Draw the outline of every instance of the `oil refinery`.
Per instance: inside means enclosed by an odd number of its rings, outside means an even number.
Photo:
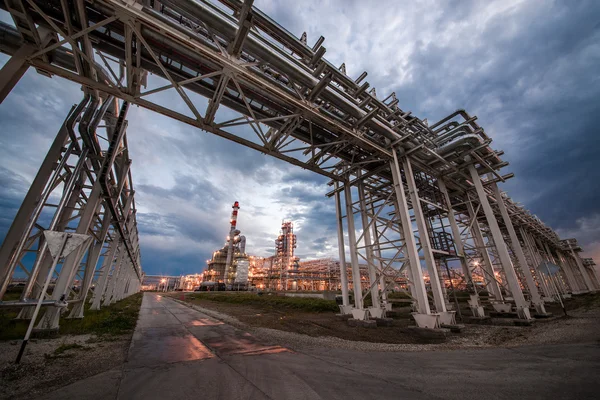
[[[0,304],[20,308],[20,318],[32,318],[32,304],[44,304],[39,329],[58,330],[62,306],[72,303],[71,318],[83,318],[87,299],[95,310],[138,292],[144,278],[132,166],[127,137],[129,110],[135,105],[327,178],[330,189],[321,200],[335,206],[338,242],[338,262],[325,260],[300,262],[294,252],[297,242],[291,221],[282,223],[272,260],[253,258],[246,253],[246,239],[236,225],[239,203],[235,202],[224,246],[213,253],[203,280],[224,288],[259,286],[273,290],[297,290],[340,289],[343,302],[340,312],[363,322],[386,314],[389,290],[405,290],[412,300],[414,320],[419,327],[437,328],[455,317],[446,288],[454,282],[467,288],[474,316],[485,317],[481,292],[489,293],[494,310],[511,310],[524,322],[546,314],[545,304],[563,296],[600,290],[595,261],[581,256],[582,248],[576,238],[563,238],[527,208],[514,200],[498,186],[514,177],[502,151],[493,147],[493,138],[466,109],[454,110],[435,122],[411,112],[397,92],[378,93],[367,80],[367,71],[351,76],[342,62],[338,67],[326,59],[322,35],[309,47],[306,33],[297,37],[252,5],[252,1],[176,1],[116,0],[86,1],[31,0],[0,2],[0,7],[11,15],[14,25],[0,22],[0,51],[11,57],[1,72],[0,103],[29,69],[51,78],[68,80],[82,87],[81,100],[68,111],[0,247]],[[53,256],[45,235],[85,235],[82,247],[61,260]],[[171,89],[182,101],[180,105],[160,104],[150,95]],[[18,300],[7,300],[6,291],[15,279],[27,279]],[[165,85],[147,90],[148,75],[164,79]],[[192,101],[185,91],[209,100],[205,102]],[[51,280],[56,283],[51,293],[44,289]],[[224,108],[237,116],[224,118]],[[82,283],[77,292],[72,289],[76,280]],[[370,294],[371,306],[363,301]]]

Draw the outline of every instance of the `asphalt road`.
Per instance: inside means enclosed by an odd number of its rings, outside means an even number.
[[[297,352],[283,347],[263,344],[260,339],[170,299],[146,292],[126,364],[122,369],[114,370],[80,381],[47,395],[45,399],[81,398],[86,399],[209,399],[235,400],[240,399],[414,399],[600,399],[600,343],[594,343],[453,351],[407,352],[360,352],[337,349],[304,350]]]

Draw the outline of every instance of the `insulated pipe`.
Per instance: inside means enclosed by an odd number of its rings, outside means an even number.
[[[308,88],[313,88],[320,82],[312,74],[310,69],[299,62],[288,54],[273,46],[264,38],[251,31],[248,35],[245,43],[245,47],[247,51],[270,63],[278,69]],[[230,39],[234,38],[237,30],[237,22],[233,19],[211,5],[198,3],[186,0],[176,2],[169,0],[162,1],[195,23],[203,22],[226,36]],[[324,91],[322,97],[347,113],[358,119],[362,118],[366,114],[354,102],[351,97],[335,90],[328,86]],[[378,133],[393,140],[397,140],[401,137],[389,127],[384,125],[378,120],[374,120],[368,125]],[[155,11],[144,7],[144,13],[154,12]],[[331,69],[332,72],[337,71],[336,67]],[[198,20],[197,15],[204,17]],[[163,37],[164,42],[170,41]]]

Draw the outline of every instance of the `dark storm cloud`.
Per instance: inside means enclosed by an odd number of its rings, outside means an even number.
[[[466,108],[468,112],[479,116],[479,121],[494,140],[493,146],[507,151],[504,158],[512,163],[505,172],[514,171],[517,177],[502,187],[515,199],[522,202],[547,223],[557,229],[573,228],[579,218],[591,216],[600,212],[600,169],[597,164],[600,147],[597,120],[600,110],[600,6],[596,1],[578,2],[557,1],[553,2],[525,2],[518,12],[503,11],[486,20],[483,32],[467,37],[453,37],[454,43],[440,39],[425,43],[416,38],[416,45],[406,61],[407,67],[399,66],[386,75],[377,76],[377,65],[368,66],[373,86],[395,90],[400,100],[400,106],[434,122],[457,108]],[[434,25],[442,36],[456,20],[451,14],[463,21],[469,19],[467,2],[459,2],[461,11],[448,5]],[[409,81],[394,85],[389,82],[402,73],[409,73]],[[590,242],[595,238],[580,238]]]

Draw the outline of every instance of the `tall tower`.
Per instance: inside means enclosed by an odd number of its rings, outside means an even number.
[[[289,221],[287,222],[283,221],[282,224],[280,234],[275,242],[276,250],[276,259],[280,280],[280,288],[284,290],[288,290],[288,282],[290,277],[290,273],[293,275],[297,267],[296,260],[294,256],[294,250],[296,247],[296,236],[293,232],[293,223]]]
[[[236,236],[239,232],[236,233],[236,229],[237,219],[239,207],[239,202],[235,201],[232,207],[233,210],[231,215],[230,222],[230,230],[229,234],[227,238],[228,242],[228,247],[226,263],[225,268],[225,276],[227,280],[231,271],[232,264],[233,258],[233,252],[234,240]]]

